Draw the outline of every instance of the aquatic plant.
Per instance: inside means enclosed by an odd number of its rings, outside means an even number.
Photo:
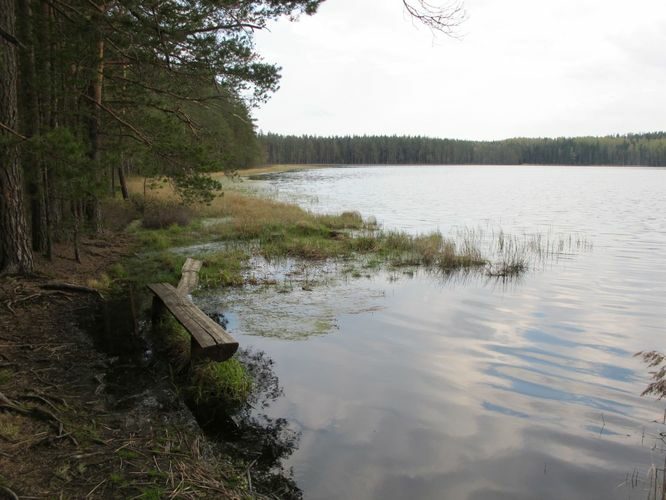
[[[653,380],[642,393],[641,396],[652,395],[656,396],[660,399],[666,396],[666,355],[656,351],[642,351],[635,354],[635,356],[642,358],[649,368],[655,368],[655,371],[650,372],[652,380]]]

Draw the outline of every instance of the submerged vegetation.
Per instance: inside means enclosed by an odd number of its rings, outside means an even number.
[[[666,397],[666,355],[657,351],[650,351],[646,352],[638,352],[636,356],[641,357],[648,367],[652,369],[651,375],[652,381],[642,393],[643,396],[650,395],[656,396],[660,399]]]

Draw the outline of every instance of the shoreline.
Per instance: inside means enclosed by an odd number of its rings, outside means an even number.
[[[136,242],[122,233],[108,232],[101,237],[82,240],[83,265],[79,265],[69,256],[70,248],[58,247],[53,262],[39,259],[37,273],[29,277],[10,277],[0,282],[0,324],[2,348],[0,363],[0,492],[9,498],[32,497],[96,498],[121,497],[160,498],[174,496],[181,498],[244,498],[252,495],[245,471],[247,465],[233,460],[205,437],[194,417],[170,382],[168,370],[158,363],[147,365],[134,355],[146,347],[128,322],[117,321],[132,307],[126,302],[118,304],[112,293],[89,293],[84,290],[104,271],[128,258],[136,248]],[[65,283],[81,286],[81,290],[44,288],[48,284]]]
[[[82,240],[83,265],[75,262],[67,244],[58,250],[55,265],[44,260],[39,266],[52,274],[49,278],[97,288],[108,300],[71,293],[45,294],[40,290],[47,277],[11,281],[0,287],[0,305],[15,302],[0,310],[0,324],[8,331],[15,324],[11,336],[2,339],[10,346],[0,363],[9,384],[0,382],[0,392],[14,405],[25,405],[22,399],[35,392],[45,399],[25,408],[51,412],[67,426],[55,436],[59,449],[32,444],[10,464],[8,458],[21,441],[23,425],[9,420],[6,427],[20,430],[9,444],[0,441],[1,484],[22,495],[51,495],[58,491],[68,496],[140,495],[149,491],[173,495],[182,480],[204,497],[257,495],[262,483],[255,469],[254,492],[250,488],[249,460],[234,458],[217,450],[221,442],[207,438],[182,397],[182,381],[170,371],[168,358],[159,351],[149,366],[135,354],[160,349],[145,331],[138,335],[137,320],[145,317],[147,304],[141,303],[145,282],[177,281],[185,256],[169,251],[176,246],[219,244],[218,251],[206,253],[200,281],[203,287],[278,286],[274,283],[256,282],[244,275],[253,251],[266,258],[295,258],[307,264],[348,257],[373,261],[373,268],[423,266],[444,275],[468,268],[490,273],[489,262],[472,246],[467,254],[456,251],[456,242],[437,234],[415,236],[378,229],[353,212],[334,215],[317,215],[291,204],[231,189],[208,205],[187,209],[175,201],[169,186],[152,187],[140,213],[132,201],[114,200],[119,220],[136,220],[120,232],[108,232],[104,238]],[[182,475],[177,481],[163,475],[172,466],[171,455],[154,451],[159,436],[177,436],[178,448],[198,442],[193,452],[182,452],[179,464]],[[105,457],[105,462],[87,475],[71,472],[79,469],[92,470],[93,463],[69,463],[59,482],[53,482],[53,457],[85,456]],[[23,357],[19,348],[26,337],[36,344],[58,343],[56,358]],[[116,315],[117,290],[123,290],[122,310],[133,313],[131,320],[118,329],[110,318]],[[33,470],[30,483],[21,479],[34,459],[46,466]],[[186,482],[203,470],[213,483]],[[144,180],[135,178],[127,182],[138,197]],[[59,387],[72,385],[71,375],[82,381],[71,393]],[[506,268],[494,276],[510,279],[514,270]],[[86,325],[80,322],[81,316],[99,319]],[[132,373],[131,381],[119,382],[125,372]],[[153,220],[155,213],[175,218]],[[49,380],[34,374],[46,370]],[[11,299],[17,287],[21,289],[17,300]],[[85,412],[72,411],[84,402]],[[348,271],[353,278],[356,271],[352,265]],[[240,248],[251,243],[255,250]],[[243,446],[256,445],[257,438]],[[62,322],[70,326],[63,333]]]

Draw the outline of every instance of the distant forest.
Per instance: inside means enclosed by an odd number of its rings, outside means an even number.
[[[358,136],[328,137],[263,134],[259,136],[267,163],[277,164],[530,164],[573,165],[631,165],[666,166],[666,132],[592,137],[562,138],[517,138],[498,141],[479,141],[440,139],[416,136]]]

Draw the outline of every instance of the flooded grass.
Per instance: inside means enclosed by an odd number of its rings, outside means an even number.
[[[239,249],[231,249],[221,252],[214,253],[207,255],[199,256],[203,261],[203,266],[199,274],[201,286],[205,288],[232,286],[241,286],[244,282],[243,271],[247,266],[250,255],[246,251]]]
[[[188,214],[195,215],[190,222],[184,224],[179,210],[169,209],[162,218],[160,207],[173,205],[175,196],[168,186],[162,185],[150,191],[144,205],[144,213],[151,214],[149,224],[135,224],[132,229],[145,252],[130,263],[124,273],[140,284],[158,281],[175,282],[185,256],[180,250],[177,255],[167,249],[175,247],[192,248],[191,255],[204,261],[200,282],[204,288],[267,284],[247,272],[252,255],[258,255],[270,261],[293,258],[309,262],[329,260],[363,260],[365,269],[377,270],[384,266],[398,267],[421,266],[449,275],[461,271],[477,271],[493,278],[515,278],[549,260],[591,248],[591,244],[580,235],[554,235],[547,233],[512,235],[501,230],[461,229],[446,237],[439,232],[416,235],[378,228],[374,220],[364,221],[360,213],[349,211],[334,215],[320,215],[305,210],[295,205],[235,190],[235,184],[227,182],[227,190],[208,205],[194,207]],[[162,221],[173,218],[173,223],[165,228]],[[143,186],[143,182],[133,180],[131,186]],[[357,271],[348,275],[359,277],[363,274]],[[114,272],[111,280],[123,273]]]

